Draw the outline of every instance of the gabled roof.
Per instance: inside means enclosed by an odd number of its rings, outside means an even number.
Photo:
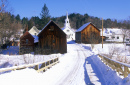
[[[39,35],[50,23],[54,23],[55,25],[59,27],[58,25],[51,20],[45,25],[45,27],[38,33],[38,37]],[[66,35],[63,30],[59,28],[62,32]]]
[[[39,30],[34,26],[28,31],[31,32],[33,30],[37,32],[38,34],[39,32]]]
[[[95,27],[100,31],[95,25],[90,22],[89,22],[85,24],[80,27],[76,32],[80,32],[86,28],[89,24],[91,24]]]
[[[32,36],[33,39],[34,37],[27,31],[19,38],[22,38],[27,35],[28,35],[28,34]]]
[[[89,22],[85,24],[80,27],[76,32],[80,32],[92,22]]]

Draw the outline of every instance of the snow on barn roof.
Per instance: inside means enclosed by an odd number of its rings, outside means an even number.
[[[34,35],[32,35],[34,38],[34,43],[37,43],[38,41],[38,36]]]
[[[80,32],[92,22],[89,22],[85,24],[80,27],[76,32]]]

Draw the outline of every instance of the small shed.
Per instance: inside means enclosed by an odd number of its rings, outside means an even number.
[[[34,38],[27,30],[20,38],[20,52],[19,50],[20,54],[22,54],[29,53],[34,51]]]
[[[88,23],[87,23],[80,27],[76,32],[76,37],[75,35],[76,41],[77,43],[81,43],[92,44],[96,44],[100,42],[100,31],[95,25],[90,22]]]
[[[67,45],[66,34],[61,30],[63,29],[61,29],[57,26],[58,25],[53,22],[54,21],[49,21],[47,24],[41,31],[38,35],[39,39],[38,46],[39,44],[40,49],[42,49],[42,51],[47,50],[51,52],[52,53],[66,53],[67,51]]]

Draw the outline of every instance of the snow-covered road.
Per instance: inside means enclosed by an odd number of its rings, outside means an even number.
[[[41,73],[37,73],[34,69],[29,69],[29,68],[21,70],[12,71],[11,73],[8,73],[0,75],[0,79],[1,85],[39,85],[116,85],[114,84],[119,85],[119,80],[121,83],[120,85],[122,85],[122,79],[121,78],[117,76],[116,72],[112,70],[101,62],[100,58],[99,58],[92,52],[90,47],[82,44],[77,44],[73,42],[67,44],[67,53],[61,55],[59,61],[61,61],[57,64],[53,66],[45,72]],[[127,81],[126,83],[125,85],[127,85]],[[128,77],[127,80],[129,79]],[[124,81],[123,83],[124,85]]]
[[[68,47],[68,53],[67,53],[60,58],[60,63],[53,67],[49,70],[44,73],[43,75],[49,75],[47,74],[51,75],[43,81],[45,82],[47,83],[45,84],[50,85],[86,85],[84,79],[85,79],[84,70],[85,57],[82,50],[78,45],[74,44],[69,44]],[[48,83],[45,81],[51,81]]]

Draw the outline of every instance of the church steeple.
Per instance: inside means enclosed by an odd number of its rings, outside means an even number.
[[[64,27],[67,28],[67,27],[70,28],[70,25],[68,16],[68,12],[67,11],[66,16]]]
[[[66,14],[66,19],[68,19],[68,11]]]

